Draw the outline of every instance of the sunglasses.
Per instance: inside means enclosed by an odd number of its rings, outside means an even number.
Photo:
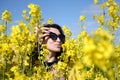
[[[49,37],[53,40],[57,40],[58,37],[64,44],[65,40],[65,35],[56,35],[55,33],[51,32],[50,31],[50,36]]]

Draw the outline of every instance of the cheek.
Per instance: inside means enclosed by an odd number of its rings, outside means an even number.
[[[48,51],[49,50],[55,52],[59,52],[61,48],[56,46],[54,43],[55,42],[49,39],[46,44],[47,44]]]
[[[54,48],[54,44],[53,41],[49,39],[46,43],[49,50],[49,48]]]

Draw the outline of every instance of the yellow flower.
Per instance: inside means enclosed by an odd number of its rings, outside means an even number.
[[[24,63],[25,66],[29,66],[29,64],[27,60],[25,60]]]
[[[34,4],[29,4],[28,7],[29,8],[31,9],[29,13],[32,17],[40,18],[41,16],[40,7],[38,5]]]
[[[26,14],[27,12],[27,10],[23,10],[23,13]]]
[[[59,60],[58,64],[58,68],[64,70],[66,68],[67,64],[63,62],[60,62]]]
[[[6,30],[6,26],[4,25],[0,25],[0,32],[5,32]]]
[[[3,33],[0,35],[0,39],[5,40],[6,40],[7,36]]]
[[[83,21],[86,19],[86,16],[80,16],[80,20]]]
[[[47,22],[49,24],[53,24],[54,22],[55,21],[51,18],[49,18]]]
[[[114,11],[114,6],[110,6],[108,9],[110,13]]]
[[[79,40],[85,38],[83,37],[87,37],[87,35],[88,35],[86,31],[82,31],[81,34],[78,35],[78,38]]]
[[[2,20],[4,20],[10,22],[11,22],[11,12],[10,12],[7,10],[5,10],[2,14]]]
[[[106,4],[104,3],[102,4],[100,4],[100,8],[103,9],[104,9]]]
[[[11,67],[10,71],[15,72],[17,71],[18,67],[19,66],[14,66],[12,67]]]
[[[63,28],[62,28],[66,37],[66,39],[68,39],[72,36],[72,32],[71,31],[67,26],[63,26]]]
[[[98,4],[98,0],[94,0],[94,4]]]
[[[42,20],[41,15],[41,11],[39,5],[35,4],[30,4],[29,3],[28,8],[30,8],[30,9],[29,13],[30,17],[31,18],[27,17],[24,13],[23,16],[28,22],[29,19],[30,23],[29,26],[33,28],[35,27],[36,23],[38,23]]]
[[[101,23],[99,24],[104,25],[104,15],[100,15],[99,17],[98,15],[98,23]]]
[[[107,2],[104,4],[109,7],[111,5],[109,4],[111,3]]]
[[[115,0],[108,0],[108,2],[113,2]]]

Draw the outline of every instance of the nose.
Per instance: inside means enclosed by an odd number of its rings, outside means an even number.
[[[58,36],[56,41],[61,42],[60,38]]]

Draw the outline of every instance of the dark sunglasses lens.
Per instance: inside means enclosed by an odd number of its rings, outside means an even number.
[[[62,42],[64,43],[65,39],[65,36],[64,35],[60,35],[59,37]]]
[[[50,32],[50,38],[53,38],[51,39],[56,40],[57,39],[57,35],[54,33]]]

